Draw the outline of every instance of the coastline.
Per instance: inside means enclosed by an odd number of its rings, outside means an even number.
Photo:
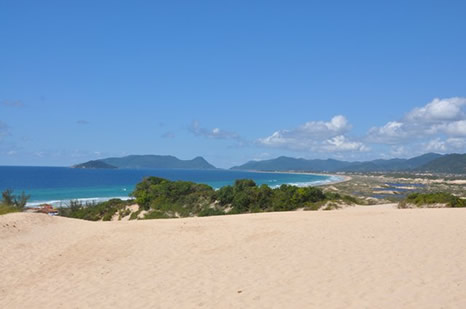
[[[351,179],[351,177],[343,175],[330,174],[306,172],[286,171],[271,172],[267,171],[258,171],[250,170],[246,171],[224,170],[227,172],[244,172],[256,174],[295,175],[299,175],[320,176],[327,177],[326,179],[322,180],[298,181],[279,179],[278,183],[266,182],[271,188],[278,187],[283,184],[293,185],[299,187],[314,186],[318,187],[323,186],[330,185],[347,181]],[[87,197],[81,190],[79,196],[75,198],[71,192],[68,198],[62,194],[63,198],[57,198],[53,196],[49,199],[45,198],[32,200],[27,203],[27,207],[34,207],[43,204],[49,204],[56,207],[63,206],[67,206],[71,200],[77,200],[84,203],[89,202],[104,202],[116,198],[126,200],[132,197],[119,194],[121,195],[110,195],[106,196],[98,195],[92,195],[92,188],[88,188],[90,192]],[[121,186],[125,191],[130,192],[132,189],[131,185],[126,184]],[[220,188],[212,184],[208,184],[215,189]],[[115,190],[115,186],[110,189],[118,194]],[[250,178],[254,180],[254,176]],[[199,182],[203,184],[207,182]]]
[[[56,207],[61,207],[65,206],[71,202],[72,201],[77,201],[83,203],[83,204],[88,203],[98,203],[108,201],[112,199],[130,200],[134,198],[130,196],[113,196],[111,197],[99,197],[81,198],[77,198],[58,200],[36,201],[27,202],[26,207],[36,207],[44,204],[48,204],[53,206]]]
[[[347,175],[333,174],[329,174],[318,172],[310,172],[288,171],[270,171],[250,170],[238,170],[236,171],[241,171],[257,173],[283,174],[300,175],[308,175],[325,176],[327,177],[342,178],[337,180],[337,179],[329,181],[324,181],[324,183],[312,185],[315,186],[320,186],[331,185],[345,182],[349,181],[353,178],[352,177]]]

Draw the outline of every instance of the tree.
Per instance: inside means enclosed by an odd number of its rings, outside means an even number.
[[[17,196],[12,193],[15,192],[11,189],[8,189],[2,192],[2,204],[3,204],[10,207],[14,207],[21,211],[24,210],[25,207],[30,197],[30,195],[26,195],[24,191],[20,194],[22,195]]]
[[[224,205],[231,204],[233,200],[234,196],[234,191],[232,186],[224,186],[216,191],[215,194],[215,198],[219,201],[221,205]]]
[[[238,192],[240,192],[245,190],[248,188],[256,187],[256,183],[253,180],[249,179],[239,179],[235,181],[234,187],[235,193]]]
[[[2,203],[6,205],[7,206],[13,206],[14,204],[14,199],[13,190],[11,189],[6,189],[6,190],[2,192]]]
[[[26,195],[24,191],[18,196],[14,196],[14,201],[15,207],[19,210],[23,211],[26,205],[28,200],[30,199],[30,195]]]
[[[258,190],[257,199],[257,206],[262,210],[266,210],[266,209],[271,207],[271,202],[273,194],[273,190],[268,186],[266,184],[262,184],[259,188]]]

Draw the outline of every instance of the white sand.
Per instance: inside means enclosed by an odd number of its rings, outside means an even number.
[[[389,205],[349,208],[344,210],[321,212],[294,212],[183,219],[118,222],[89,222],[36,214],[11,214],[0,217],[0,308],[291,308],[466,308],[466,209],[394,209]]]

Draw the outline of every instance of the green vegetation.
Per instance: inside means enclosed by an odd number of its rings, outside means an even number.
[[[466,154],[450,154],[436,159],[420,167],[419,170],[424,171],[437,173],[458,174],[466,174]]]
[[[0,203],[0,215],[1,215],[14,212],[19,212],[19,210],[13,207],[5,205],[6,204]]]
[[[15,195],[13,194],[14,190],[8,189],[2,192],[2,199],[0,202],[0,215],[13,212],[19,212],[23,211],[30,197],[31,196],[27,195],[23,192],[19,195]]]
[[[408,171],[419,168],[432,161],[442,157],[442,155],[433,153],[430,153],[409,159],[400,159],[378,160],[363,162],[352,162],[335,160],[331,159],[323,160],[318,159],[310,160],[293,158],[281,156],[275,159],[259,161],[251,161],[239,166],[232,167],[232,169],[245,170],[280,171],[302,171],[325,172],[366,172]],[[464,170],[464,162],[463,167]]]
[[[339,204],[352,204],[361,202],[353,197],[330,192],[324,193],[320,188],[310,187],[298,187],[287,185],[283,185],[278,188],[273,189],[265,185],[257,186],[254,181],[245,179],[236,181],[233,186],[226,186],[216,191],[208,185],[182,181],[172,181],[156,177],[148,177],[138,184],[132,194],[136,201],[123,201],[116,199],[101,203],[84,205],[75,201],[67,207],[59,208],[59,215],[95,221],[100,220],[110,220],[116,213],[121,218],[129,215],[131,220],[138,219],[139,215],[144,214],[144,219],[155,219],[234,214],[246,213],[295,210],[301,208],[306,210],[331,209],[340,207]],[[140,206],[138,211],[132,212],[126,207],[135,202]],[[326,204],[331,200],[333,204]]]
[[[136,199],[136,202],[143,210],[150,211],[144,218],[159,218],[186,217],[198,215],[200,212],[209,208],[214,199],[215,191],[208,185],[192,183],[193,182],[179,181],[174,182],[162,178],[154,177],[150,177],[145,179],[137,185],[133,195]]]
[[[449,193],[441,192],[435,193],[414,193],[410,194],[403,200],[399,204],[398,208],[409,208],[411,204],[417,207],[428,206],[443,204],[447,207],[466,207],[466,200],[460,198],[456,196]]]
[[[118,212],[120,217],[126,216],[131,214],[126,208],[126,206],[130,205],[132,201],[124,201],[120,199],[112,199],[106,202],[96,203],[90,203],[82,204],[82,202],[76,201],[70,201],[70,205],[67,207],[62,207],[58,208],[58,215],[66,217],[95,221],[103,220],[104,221],[110,221],[114,215]]]
[[[94,169],[114,169],[118,168],[114,166],[99,160],[92,160],[87,162],[79,164],[73,166],[73,168],[77,168]]]
[[[148,177],[137,185],[133,195],[140,207],[149,212],[144,218],[166,218],[196,216],[204,216],[247,213],[275,211],[287,211],[301,208],[313,210],[318,209],[317,204],[327,201],[339,201],[352,204],[358,202],[355,198],[334,193],[324,193],[321,189],[313,187],[299,187],[287,185],[283,185],[278,188],[273,189],[265,185],[257,186],[255,182],[247,179],[237,180],[233,186],[225,186],[216,191],[207,185],[181,181],[175,182],[155,177]]]

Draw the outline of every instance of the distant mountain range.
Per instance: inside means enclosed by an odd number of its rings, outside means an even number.
[[[143,168],[157,168],[190,169],[214,169],[216,168],[201,157],[197,157],[191,160],[181,160],[173,156],[149,155],[129,155],[131,156],[109,158],[90,161],[72,166],[75,168],[132,168],[136,169]]]
[[[419,170],[422,170],[435,173],[443,173],[462,174],[466,174],[466,154],[449,154],[451,155],[446,155],[439,158],[435,160],[429,162],[419,168]]]
[[[236,170],[277,171],[338,172],[424,172],[441,173],[466,174],[466,154],[452,154],[444,155],[433,153],[429,153],[409,159],[384,159],[362,162],[353,162],[330,159],[324,160],[318,159],[310,160],[299,158],[294,158],[282,156],[275,159],[259,161],[250,161],[242,165],[230,168]],[[72,166],[75,168],[135,168],[159,168],[202,169],[214,169],[217,168],[201,157],[197,157],[191,160],[181,160],[173,156],[147,155],[129,155],[131,156],[109,158],[90,161]]]
[[[458,154],[442,155],[433,153],[430,153],[409,159],[394,159],[382,160],[382,159],[364,162],[353,162],[334,160],[333,159],[321,160],[317,159],[313,160],[299,159],[282,156],[271,160],[255,161],[251,161],[239,166],[232,167],[231,169],[238,170],[278,171],[299,171],[322,172],[392,172],[411,171],[443,173],[466,173],[466,154]]]

